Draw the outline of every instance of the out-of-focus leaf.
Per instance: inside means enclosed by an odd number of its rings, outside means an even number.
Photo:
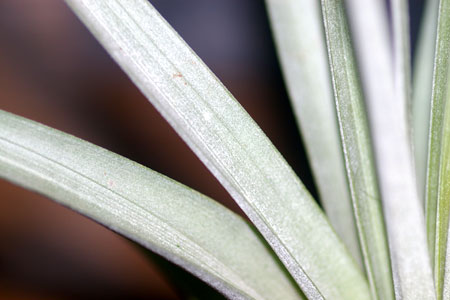
[[[427,166],[428,136],[430,128],[430,112],[432,91],[433,73],[437,24],[439,5],[439,0],[427,0],[424,15],[421,24],[414,61],[412,95],[413,126],[414,140],[414,149],[417,178],[419,194],[420,199],[425,203],[426,170]]]
[[[425,224],[422,204],[418,196],[411,144],[408,111],[403,99],[397,97],[396,89],[400,86],[394,84],[393,56],[391,50],[388,25],[388,16],[384,1],[374,0],[346,0],[346,5],[359,69],[365,98],[373,145],[389,245],[395,292],[396,299],[435,299],[434,287],[426,242]]]

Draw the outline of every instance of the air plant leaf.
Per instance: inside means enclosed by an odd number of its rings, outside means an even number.
[[[411,147],[413,146],[412,117],[411,85],[411,67],[410,56],[411,46],[410,48],[409,15],[408,4],[407,0],[390,0],[390,6],[392,14],[393,39],[393,52],[394,74],[394,81],[396,97],[397,101],[402,101],[405,106],[405,110],[407,114],[408,125]]]
[[[328,62],[319,2],[306,0],[266,0],[267,7],[285,80],[307,153],[320,196],[320,200],[330,221],[337,233],[343,240],[357,261],[361,264],[361,254],[353,214],[353,210],[347,183],[344,161],[339,138],[339,134],[328,66]]]
[[[389,37],[387,11],[383,1],[375,0],[362,1],[358,0],[346,0],[346,6],[350,22],[350,27],[352,35],[365,98],[374,151],[385,220],[388,237],[396,299],[435,299],[432,275],[426,243],[425,224],[423,211],[421,202],[418,197],[410,138],[408,118],[408,113],[403,99],[396,98],[393,75],[394,69]]]
[[[127,159],[84,141],[31,121],[0,110],[0,177],[45,195],[64,205],[73,209],[120,233],[188,270],[231,298],[242,299],[300,299],[297,288],[284,270],[249,224],[223,206],[193,190]]]
[[[428,239],[430,251],[434,269],[434,277],[438,299],[441,299],[443,287],[448,231],[450,200],[449,201],[450,193],[449,185],[450,179],[450,108],[448,99],[446,95],[449,82],[450,30],[450,1],[445,0],[440,1],[436,44],[431,109],[431,123],[428,158],[426,196],[426,206]]]
[[[442,180],[439,187],[437,219],[436,230],[439,230],[436,235],[435,260],[434,270],[435,282],[440,281],[440,285],[436,284],[436,290],[439,299],[450,299],[450,267],[448,263],[450,260],[450,242],[448,238],[449,227],[450,223],[448,223],[449,205],[448,203],[450,195],[450,114],[450,110],[447,106],[445,109],[443,136],[444,142],[442,150],[441,167]],[[450,104],[450,82],[447,81],[447,89],[445,102]],[[448,239],[444,240],[438,236],[445,233]],[[447,228],[444,227],[442,219],[447,219]],[[441,227],[437,228],[438,223]],[[445,255],[444,259],[441,258]]]
[[[234,198],[276,252],[307,297],[314,299],[366,299],[370,296],[366,281],[346,248],[334,232],[321,210],[289,166],[259,128],[238,103],[203,63],[146,0],[98,1],[90,0],[66,0],[69,5],[134,82],[193,150]]]
[[[450,261],[450,242],[448,238],[449,227],[450,223],[447,223],[446,233],[447,237],[446,241],[440,240],[441,244],[437,244],[438,238],[436,238],[436,258],[434,259],[438,260],[439,266],[435,265],[435,283],[438,279],[444,281],[436,286],[439,300],[440,299],[450,300],[450,267],[448,262]],[[445,201],[449,202],[448,198],[450,195],[450,188],[449,183],[450,179],[450,145],[449,141],[450,133],[450,123],[449,119],[450,117],[449,108],[446,108],[445,117],[445,127],[443,133],[445,141],[443,146],[442,163],[442,179],[438,201],[444,202]],[[448,203],[446,203],[447,207],[442,204],[443,208],[439,205],[438,210],[438,215],[437,219],[445,219],[440,216],[442,214],[447,214],[445,217],[448,219]],[[450,85],[447,81],[446,102],[450,104]],[[440,230],[437,236],[444,230],[444,223],[436,230]],[[442,263],[442,256],[441,251],[445,251],[445,259]],[[438,251],[437,247],[444,248],[444,249]],[[447,209],[447,211],[440,211],[442,209]],[[445,243],[445,248],[441,245]]]
[[[425,10],[419,33],[415,57],[414,57],[412,106],[413,116],[414,148],[416,170],[419,194],[421,199],[425,204],[425,190],[427,161],[428,139],[428,135],[430,127],[430,111],[432,91],[433,73],[437,26],[438,13],[439,9],[439,0],[427,0],[425,6]]]
[[[356,222],[358,230],[364,265],[371,288],[373,299],[393,299],[394,295],[388,248],[376,175],[371,146],[370,137],[365,110],[363,97],[357,71],[344,8],[342,1],[330,0],[322,0],[322,9],[335,96],[342,143],[347,169],[347,175],[352,197]]]

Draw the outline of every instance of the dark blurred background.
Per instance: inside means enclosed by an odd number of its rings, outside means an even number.
[[[242,213],[226,192],[115,64],[61,0],[0,0],[0,108],[37,121],[77,136],[125,156],[179,181],[215,199],[237,212]],[[0,180],[0,299],[181,299],[185,297],[165,272],[140,249],[126,240],[95,223],[45,198]],[[262,128],[315,196],[316,192],[281,77],[263,1],[257,0],[152,0],[153,4],[214,72]],[[415,42],[423,2],[411,1],[412,42]]]

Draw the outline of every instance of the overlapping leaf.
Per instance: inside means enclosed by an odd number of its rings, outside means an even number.
[[[389,41],[389,33],[386,7],[384,7],[384,1],[372,0],[365,1],[355,0],[347,0],[346,5],[350,21],[350,26],[354,43],[367,108],[382,199],[392,265],[395,294],[397,298],[406,299],[435,299],[434,288],[426,243],[425,225],[422,204],[418,197],[411,145],[407,107],[403,99],[395,97],[399,94],[395,89],[400,85],[394,85],[394,64]]]
[[[342,142],[346,164],[348,181],[350,186],[356,222],[358,230],[365,268],[369,281],[374,299],[393,299],[393,288],[388,248],[379,193],[374,164],[363,96],[361,89],[345,13],[342,1],[328,0],[322,0],[322,9],[330,61],[330,65]]]
[[[339,132],[334,101],[331,88],[331,83],[319,1],[301,0],[266,0],[268,10],[281,64],[291,100],[319,192],[320,200],[329,219],[338,234],[344,241],[356,260],[361,263],[361,254],[353,214],[353,210],[347,183],[345,167],[339,136]]]
[[[232,299],[301,299],[295,285],[261,239],[245,221],[214,201],[184,186],[127,159],[74,137],[0,110],[0,177],[41,193],[99,222],[163,256],[188,270]]]
[[[216,78],[146,0],[121,1],[67,0],[67,2],[124,70],[205,164],[239,204],[276,252],[307,296],[314,299],[347,299],[352,298],[367,299],[369,295],[366,281],[348,252],[331,227],[320,209],[288,165],[259,128]]]
[[[425,204],[425,193],[427,161],[428,139],[428,135],[430,127],[430,112],[432,91],[433,71],[437,25],[439,0],[427,0],[424,15],[421,24],[414,61],[413,78],[412,102],[413,120],[414,144],[414,149],[416,168],[419,196]]]

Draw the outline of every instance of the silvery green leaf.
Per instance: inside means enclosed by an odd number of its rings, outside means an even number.
[[[390,251],[396,299],[435,299],[432,275],[426,243],[425,224],[422,206],[418,196],[408,124],[408,114],[403,99],[396,98],[393,74],[394,70],[389,39],[389,32],[386,8],[383,1],[373,0],[362,1],[358,0],[347,0],[346,5],[349,17],[351,30],[365,97],[375,156]]]
[[[434,269],[434,277],[438,299],[442,299],[446,258],[446,251],[448,235],[448,230],[450,203],[449,199],[450,195],[449,183],[450,177],[450,111],[449,100],[447,96],[447,90],[450,83],[449,79],[450,49],[450,1],[444,0],[440,2],[439,9],[434,70],[431,109],[431,122],[427,170],[426,203],[427,225],[429,246]]]
[[[411,140],[411,147],[413,146],[412,135],[412,112],[411,89],[411,72],[410,51],[411,51],[410,42],[409,19],[408,0],[390,0],[390,6],[392,14],[393,52],[394,74],[394,81],[396,97],[397,101],[402,101],[405,106],[405,110],[407,114],[408,127]]]
[[[0,177],[45,195],[67,206],[150,249],[191,272],[232,299],[300,299],[298,289],[250,225],[216,202],[174,181],[127,159],[84,141],[31,121],[0,110]]]
[[[370,296],[366,281],[345,247],[334,232],[321,210],[289,166],[259,128],[238,103],[203,63],[146,0],[122,0],[106,1],[84,0],[66,0],[69,5],[134,82],[229,192],[260,231],[278,255],[307,297],[314,299],[366,299]]]
[[[365,109],[364,100],[359,80],[343,2],[334,0],[322,0],[322,10],[325,29],[338,118],[344,155],[347,169],[347,175],[353,202],[355,217],[359,235],[359,239],[363,255],[363,260],[366,272],[370,284],[373,299],[393,299],[394,295],[390,264],[389,253],[377,180],[371,145],[370,136]]]
[[[276,44],[285,79],[290,97],[302,136],[320,196],[320,200],[331,223],[338,234],[352,253],[355,259],[361,264],[361,254],[353,214],[353,210],[347,183],[345,167],[339,136],[339,132],[334,101],[332,93],[330,76],[319,1],[301,0],[266,0],[267,7]]]
[[[427,0],[425,6],[425,11],[422,19],[416,51],[414,59],[413,80],[413,99],[412,103],[413,117],[414,145],[415,162],[416,168],[419,195],[425,204],[425,191],[428,144],[428,135],[430,127],[430,112],[432,88],[436,33],[437,31],[437,23],[439,7],[439,0]]]

